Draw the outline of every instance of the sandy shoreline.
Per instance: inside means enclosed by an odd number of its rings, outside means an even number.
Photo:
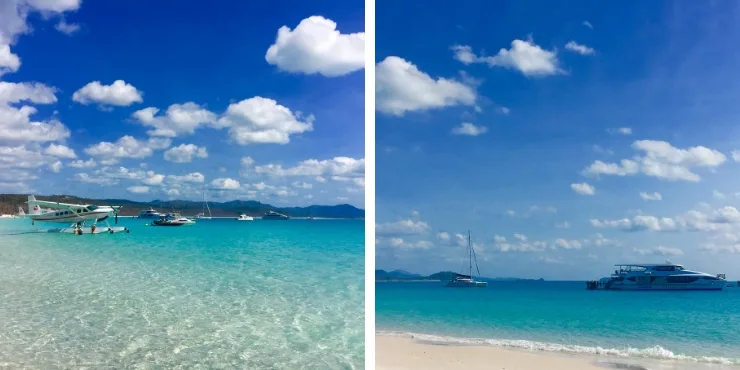
[[[654,361],[636,358],[623,358],[608,356],[570,355],[561,353],[521,350],[490,346],[470,346],[446,345],[420,341],[412,338],[376,334],[376,369],[383,370],[490,370],[546,370],[553,369],[586,370],[622,369],[629,370],[739,369],[740,367],[729,365],[686,363],[671,361]]]
[[[477,346],[455,346],[430,344],[418,342],[410,338],[376,335],[376,369],[383,370],[455,370],[459,369],[472,370],[481,369],[492,370],[496,369],[519,370],[563,369],[576,370],[605,370],[594,364],[586,358],[580,358],[561,356],[554,354],[519,351],[495,347]]]

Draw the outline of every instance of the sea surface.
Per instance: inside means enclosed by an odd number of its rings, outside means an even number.
[[[733,369],[740,365],[740,288],[727,288],[721,292],[676,291],[654,292],[586,291],[584,282],[567,282],[507,281],[490,283],[487,288],[446,288],[437,282],[376,282],[376,325],[378,334],[404,336],[439,344],[462,345],[474,344],[499,346],[525,350],[550,351],[573,355],[586,355],[599,358],[633,360],[649,369],[668,363],[683,369]]]
[[[57,369],[82,368],[107,369],[364,369],[364,222],[356,220],[303,220],[242,222],[229,219],[198,220],[196,225],[180,227],[146,227],[147,220],[119,218],[119,226],[129,226],[131,233],[87,235],[26,233],[55,224],[30,226],[30,220],[0,219],[0,368]]]

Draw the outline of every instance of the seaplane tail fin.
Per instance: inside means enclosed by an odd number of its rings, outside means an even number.
[[[22,206],[19,206],[19,209],[18,216],[21,216],[22,217],[26,215],[25,211],[23,210]]]
[[[41,209],[38,204],[35,203],[36,199],[34,195],[29,195],[28,198],[29,210],[29,214],[34,215],[41,214]]]

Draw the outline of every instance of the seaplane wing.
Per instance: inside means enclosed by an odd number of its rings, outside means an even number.
[[[42,201],[33,199],[33,200],[29,199],[28,204],[31,205],[38,206],[42,208],[72,210],[83,209],[89,206],[88,205],[72,204],[47,201]],[[32,195],[28,198],[33,197]]]

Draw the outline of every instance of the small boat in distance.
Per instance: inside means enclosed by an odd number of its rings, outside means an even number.
[[[162,215],[159,219],[152,222],[151,226],[185,226],[194,225],[196,221],[183,217],[178,213],[174,212],[166,215]]]
[[[274,211],[268,211],[268,213],[263,216],[262,219],[265,220],[288,220],[289,218],[288,216]]]
[[[151,206],[149,210],[143,210],[139,213],[138,218],[142,218],[149,219],[153,218],[156,219],[160,218],[163,215],[152,208],[151,209]]]
[[[480,276],[480,273],[478,268],[477,261],[471,240],[470,232],[469,231],[468,240],[469,268],[469,275],[458,274],[445,285],[447,287],[486,287],[488,282],[474,280],[472,276],[472,265],[474,260],[475,262],[477,271]]]
[[[212,215],[210,209],[206,200],[206,194],[204,191],[203,196],[203,212],[196,215],[197,220],[198,219],[212,219]],[[207,217],[206,214],[206,210],[207,212]]]
[[[728,285],[724,274],[713,275],[701,272],[686,270],[683,265],[675,264],[668,261],[663,264],[616,264],[617,268],[610,277],[605,277],[597,281],[587,281],[587,289],[592,290],[604,289],[611,290],[698,290],[720,291]]]
[[[255,220],[252,218],[254,217],[248,216],[245,214],[241,214],[240,216],[236,218],[236,220],[241,221],[251,221]]]

